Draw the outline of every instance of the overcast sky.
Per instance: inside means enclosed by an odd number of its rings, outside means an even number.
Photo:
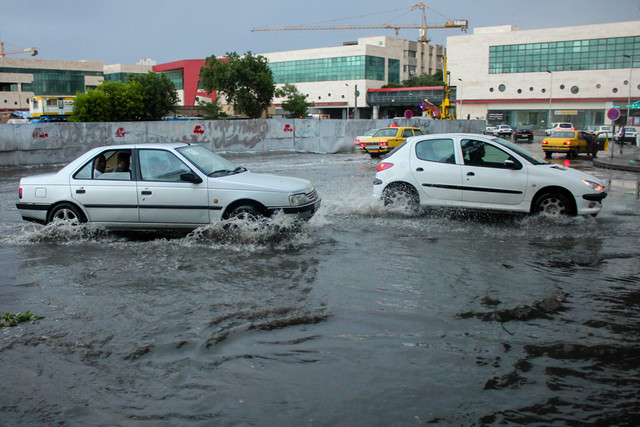
[[[38,47],[40,59],[81,60],[97,60],[112,64],[133,64],[144,58],[150,58],[159,63],[188,59],[198,59],[233,51],[242,54],[250,50],[254,54],[340,45],[346,41],[354,41],[361,37],[384,35],[395,37],[395,31],[386,29],[311,31],[281,31],[251,32],[252,28],[297,25],[346,25],[421,24],[421,10],[410,11],[419,2],[415,0],[401,1],[343,0],[296,1],[274,0],[267,1],[163,0],[0,0],[0,41],[5,42],[5,50],[16,50],[20,48]],[[427,24],[438,25],[449,19],[469,19],[469,34],[476,27],[517,24],[522,30],[640,20],[640,0],[425,0]],[[427,32],[433,43],[446,44],[446,37],[463,34],[459,29],[432,29]],[[418,39],[418,29],[400,30],[399,37],[411,40]],[[12,58],[29,58],[28,54],[16,54]]]

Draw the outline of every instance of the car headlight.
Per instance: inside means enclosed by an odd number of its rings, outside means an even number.
[[[296,194],[290,195],[289,198],[290,204],[293,206],[299,206],[304,205],[310,203],[311,200],[307,193],[297,193]]]
[[[605,188],[601,185],[595,182],[590,181],[585,179],[581,179],[581,180],[584,184],[588,186],[592,189],[596,191],[605,191]]]

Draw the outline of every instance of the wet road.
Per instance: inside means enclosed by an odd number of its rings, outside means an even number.
[[[87,227],[71,229],[34,226],[22,222],[14,207],[18,177],[48,169],[0,169],[0,312],[34,312],[45,319],[0,330],[0,425],[343,425],[477,425],[529,423],[541,425],[609,424],[630,425],[640,422],[640,202],[635,196],[638,175],[592,168],[585,158],[571,164],[605,179],[611,190],[599,217],[556,219],[491,215],[389,212],[370,197],[376,162],[359,154],[323,155],[283,154],[228,157],[252,170],[312,179],[323,198],[323,207],[310,222],[297,229],[280,222],[278,228],[227,232],[217,225],[186,236],[115,234]]]

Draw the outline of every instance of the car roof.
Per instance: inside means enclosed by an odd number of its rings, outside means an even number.
[[[132,149],[141,148],[161,148],[165,149],[170,148],[178,148],[186,146],[193,145],[193,144],[181,142],[156,142],[152,143],[137,143],[127,144],[111,145],[99,146],[90,151],[109,149],[116,150]]]

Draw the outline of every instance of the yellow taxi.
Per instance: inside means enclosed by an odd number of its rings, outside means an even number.
[[[372,158],[380,156],[382,154],[388,153],[401,144],[409,137],[417,135],[423,135],[423,132],[418,127],[407,127],[389,126],[377,130],[372,136],[367,139],[361,139],[359,145],[362,152],[369,153]]]
[[[564,153],[568,158],[572,157],[576,157],[581,153],[587,153],[591,154],[589,151],[587,139],[590,135],[594,140],[598,151],[608,150],[608,140],[605,135],[604,140],[597,137],[597,136],[584,131],[556,131],[542,141],[542,148],[545,154],[545,158],[551,158],[553,153]]]

